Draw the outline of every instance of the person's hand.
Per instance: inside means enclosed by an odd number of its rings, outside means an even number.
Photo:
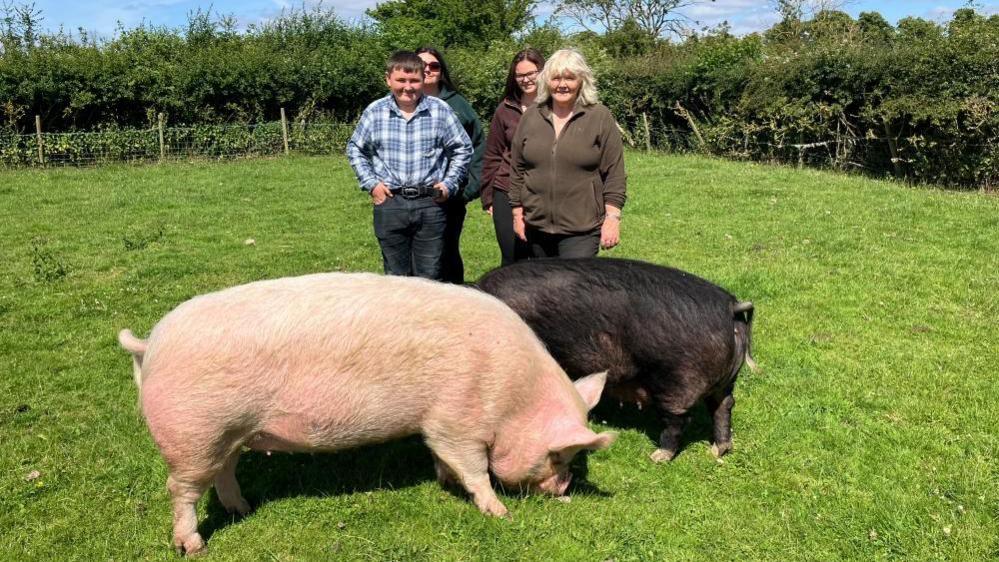
[[[491,205],[483,210],[491,216],[493,216],[493,206]]]
[[[601,229],[601,248],[608,249],[615,247],[620,241],[620,218],[611,215],[607,215],[604,220]]]
[[[393,195],[384,183],[380,182],[371,190],[371,195],[373,203],[376,206],[383,204],[387,198],[393,197]]]
[[[439,190],[440,194],[432,199],[438,203],[444,203],[448,198],[449,192],[444,183],[438,183],[433,186]]]
[[[527,241],[526,234],[526,224],[522,207],[513,208],[513,229],[516,236],[521,240],[525,242]]]

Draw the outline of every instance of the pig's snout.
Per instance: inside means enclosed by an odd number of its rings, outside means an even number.
[[[557,473],[537,485],[538,489],[545,493],[556,496],[563,496],[568,488],[572,478],[572,474],[567,471],[561,473]]]

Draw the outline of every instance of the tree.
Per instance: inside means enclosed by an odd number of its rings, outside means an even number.
[[[415,48],[420,44],[431,43],[443,48],[459,46],[484,47],[495,40],[506,39],[525,28],[531,21],[537,0],[391,0],[381,3],[366,12],[398,47]]]
[[[716,0],[558,0],[555,16],[565,17],[575,24],[589,31],[615,32],[626,26],[635,26],[641,32],[652,38],[657,38],[667,33],[681,35],[694,21],[679,13],[678,10],[697,4]]]
[[[0,53],[21,48],[30,49],[35,46],[40,37],[39,31],[43,18],[40,9],[36,9],[34,2],[29,3],[16,4],[4,1],[2,8],[3,15],[2,19],[3,27],[0,31]]]
[[[778,13],[781,17],[783,21],[799,21],[805,19],[806,16],[812,16],[824,12],[842,11],[847,5],[852,4],[854,0],[770,0],[770,4]]]
[[[893,37],[895,30],[891,25],[882,15],[877,12],[862,12],[858,17],[857,21],[860,27],[861,32],[866,40],[877,43],[886,43]]]

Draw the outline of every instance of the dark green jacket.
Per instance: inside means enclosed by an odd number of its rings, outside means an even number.
[[[615,119],[607,108],[600,104],[586,106],[578,105],[556,141],[549,104],[530,106],[522,116],[512,142],[509,199],[512,207],[523,207],[526,223],[548,234],[582,234],[600,228],[605,217],[605,204],[622,209],[626,200],[626,179],[623,157],[623,144]]]
[[[439,94],[439,98],[445,101],[457,115],[461,123],[471,140],[473,147],[473,153],[466,180],[461,184],[463,199],[466,203],[480,196],[480,184],[483,156],[485,146],[483,128],[474,110],[464,97],[442,85]]]

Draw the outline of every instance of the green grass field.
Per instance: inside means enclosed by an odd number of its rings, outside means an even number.
[[[649,413],[604,403],[592,423],[621,431],[616,444],[576,464],[587,473],[567,504],[541,497],[503,496],[513,520],[486,519],[471,503],[438,487],[428,452],[418,439],[323,456],[245,453],[237,474],[255,512],[236,522],[227,517],[211,492],[198,509],[210,559],[520,560],[852,559],[981,560],[999,557],[999,335],[999,197],[911,188],[861,178],[700,158],[629,153],[629,192],[620,247],[604,254],[678,266],[714,281],[757,306],[753,351],[764,372],[743,374],[736,388],[733,452],[719,463],[710,455],[706,417],[697,411],[684,451],[669,465],[649,462],[659,424]],[[371,228],[370,208],[343,157],[288,159],[0,173],[0,559],[173,559],[166,470],[138,412],[130,361],[114,337],[125,326],[143,336],[163,314],[193,295],[254,280],[319,271],[381,271],[380,255]],[[490,220],[473,204],[463,240],[470,281],[499,263]]]

